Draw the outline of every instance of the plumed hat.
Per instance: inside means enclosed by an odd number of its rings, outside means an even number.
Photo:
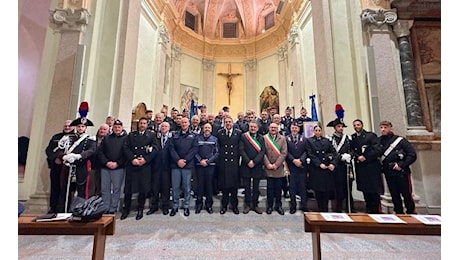
[[[347,127],[344,122],[343,117],[344,119],[344,110],[341,104],[336,104],[335,108],[335,112],[337,116],[337,118],[331,121],[327,124],[327,127],[334,127],[339,124],[341,124],[344,126],[342,127]]]
[[[80,106],[78,111],[80,115],[80,117],[72,121],[73,122],[69,125],[72,126],[77,126],[81,124],[85,125],[86,126],[94,126],[94,124],[86,117],[88,112],[89,112],[89,106],[87,102],[81,102]]]

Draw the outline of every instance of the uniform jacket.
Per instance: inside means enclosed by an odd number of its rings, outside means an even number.
[[[382,153],[381,149],[377,141],[377,134],[363,130],[358,137],[357,133],[352,134],[352,139],[350,142],[351,151],[353,155],[354,161],[355,173],[358,191],[382,194],[384,193],[383,181],[381,171],[381,165],[379,158]],[[367,159],[365,161],[361,162],[356,159],[362,155]]]
[[[207,159],[208,166],[209,165],[216,165],[217,162],[219,157],[219,150],[217,137],[210,135],[206,137],[205,138],[204,134],[201,134],[197,136],[198,148],[198,150],[195,156],[197,165],[200,165],[200,161],[203,159]]]
[[[414,148],[410,142],[404,137],[396,146],[386,157],[382,162],[382,169],[385,174],[390,174],[411,173],[410,166],[416,161],[417,157],[416,152]],[[378,142],[380,146],[383,154],[390,145],[397,139],[398,135],[390,134],[390,135],[378,137]],[[397,163],[403,169],[400,171],[392,170],[393,163]]]
[[[263,136],[257,133],[255,137],[259,144],[261,149],[259,153],[249,141],[245,134],[241,135],[239,147],[239,151],[242,159],[241,164],[241,178],[261,178],[264,176],[263,167],[263,162],[264,156],[266,152],[265,142],[264,141]],[[249,168],[247,165],[251,159],[255,165],[253,168]],[[249,134],[249,132],[246,133]]]
[[[318,191],[334,191],[334,184],[333,173],[328,169],[321,169],[319,164],[324,163],[325,165],[334,164],[337,168],[339,157],[337,153],[333,147],[331,142],[327,138],[323,137],[318,138],[314,136],[307,139],[307,155],[311,160],[309,167],[309,184],[311,189]]]
[[[126,161],[126,179],[125,192],[130,194],[139,192],[146,193],[150,191],[151,175],[151,163],[157,154],[159,147],[153,131],[147,130],[141,135],[139,131],[134,131],[128,134],[123,145],[123,150]],[[139,166],[132,165],[132,159],[143,157],[146,161],[145,165]]]
[[[240,165],[239,162],[240,158],[239,149],[239,144],[242,132],[238,129],[233,128],[232,133],[230,137],[226,134],[226,130],[227,129],[223,128],[218,131],[217,136],[219,147],[218,181],[222,188],[235,188],[239,187],[240,183],[239,178],[239,169]]]
[[[281,119],[281,123],[284,127],[285,131],[285,135],[290,135],[291,133],[290,129],[292,122],[293,124],[294,118],[290,116],[289,117],[285,116],[284,116]]]
[[[67,135],[71,140],[75,139],[75,135],[73,132],[69,133],[61,132],[52,136],[52,137],[49,141],[48,145],[45,150],[45,151],[47,158],[48,167],[50,168],[58,166],[62,166],[62,164],[60,165],[56,165],[55,163],[55,159],[64,155],[64,151],[63,149],[59,149],[58,146],[59,142],[63,136]]]
[[[268,139],[270,134],[264,136],[266,151],[264,158],[265,172],[267,177],[280,178],[285,176],[284,170],[284,165],[285,159],[287,155],[287,145],[285,136],[281,135],[282,134],[277,134],[274,139],[275,143],[280,147],[280,153],[275,152],[267,139]],[[278,168],[275,170],[265,168],[269,164],[275,164]]]
[[[193,169],[195,166],[195,156],[198,150],[198,144],[197,139],[195,134],[189,130],[183,133],[181,129],[177,132],[173,133],[171,141],[169,144],[169,148],[171,159],[170,164],[172,169],[180,169],[176,162],[181,159],[186,160],[186,164],[182,169]]]

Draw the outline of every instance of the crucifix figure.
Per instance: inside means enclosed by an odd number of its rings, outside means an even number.
[[[239,73],[231,73],[231,63],[229,63],[228,66],[228,73],[218,73],[219,76],[222,76],[227,77],[227,81],[228,97],[228,103],[230,106],[230,102],[231,92],[233,87],[232,78],[235,76],[239,76],[243,74]]]

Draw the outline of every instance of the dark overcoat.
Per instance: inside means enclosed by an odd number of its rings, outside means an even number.
[[[230,137],[226,134],[226,130],[227,129],[223,128],[218,131],[216,136],[218,140],[219,146],[218,180],[219,187],[223,189],[232,188],[238,188],[240,184],[240,180],[239,169],[240,163],[239,144],[242,132],[239,129],[233,128],[232,134]]]
[[[126,193],[131,194],[139,192],[147,194],[151,188],[151,170],[152,166],[151,164],[159,149],[159,145],[157,140],[156,135],[153,131],[147,130],[141,135],[139,131],[133,131],[126,137],[123,148],[124,154],[127,161],[126,168],[125,186],[124,191]],[[146,161],[145,165],[139,166],[132,165],[132,160],[139,157],[143,157]]]
[[[381,168],[381,164],[379,158],[382,152],[377,142],[377,134],[363,130],[359,136],[356,133],[352,134],[352,139],[350,143],[351,148],[354,160],[354,166],[357,185],[357,190],[364,192],[383,194],[384,190],[382,173]],[[361,155],[365,157],[365,161],[361,162],[356,159]]]
[[[335,187],[334,182],[333,172],[328,169],[321,169],[319,164],[323,163],[326,165],[333,164],[336,166],[338,165],[339,157],[337,153],[328,139],[324,137],[316,138],[318,137],[312,137],[307,139],[307,155],[311,160],[309,168],[309,187],[315,191],[321,191],[323,192],[334,191]]]

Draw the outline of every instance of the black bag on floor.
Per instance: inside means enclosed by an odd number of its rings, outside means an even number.
[[[72,215],[70,221],[89,222],[94,221],[102,217],[102,216],[108,209],[108,205],[104,205],[104,203],[101,196],[95,195],[86,200],[80,197],[75,197],[72,202],[71,207],[71,211]]]

